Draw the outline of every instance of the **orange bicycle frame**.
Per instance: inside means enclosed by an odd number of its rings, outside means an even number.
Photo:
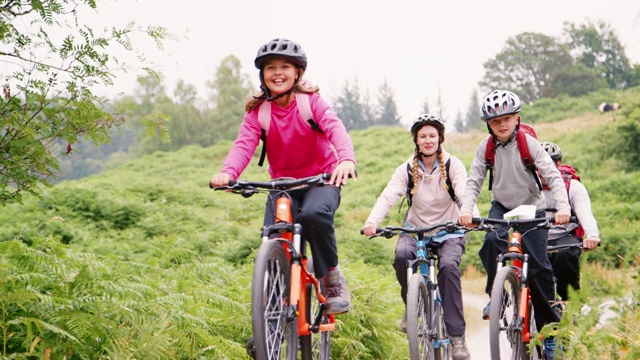
[[[296,313],[298,320],[298,334],[302,336],[309,335],[311,330],[305,309],[312,304],[307,304],[306,296],[301,296],[308,283],[312,283],[319,301],[324,304],[326,301],[325,297],[321,294],[318,280],[307,269],[307,256],[301,256],[299,261],[292,261],[289,246],[293,246],[296,254],[301,254],[301,235],[288,231],[281,233],[281,238],[289,241],[287,242],[281,242],[291,266],[290,303],[297,304],[296,309]],[[293,215],[291,207],[291,199],[286,196],[280,196],[276,201],[276,213],[275,211],[276,222],[280,222],[293,223]],[[319,331],[331,331],[335,329],[335,320],[334,315],[329,314],[329,324],[320,324]]]

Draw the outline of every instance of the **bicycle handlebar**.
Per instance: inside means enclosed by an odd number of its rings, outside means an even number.
[[[230,180],[228,186],[213,186],[212,181],[209,182],[209,188],[216,190],[231,190],[254,189],[279,190],[286,190],[301,186],[324,186],[326,180],[330,179],[332,173],[322,173],[317,175],[298,179],[288,178],[276,179],[266,182],[260,182],[244,180]]]
[[[404,232],[414,234],[425,234],[433,232],[441,229],[448,232],[454,232],[460,230],[467,230],[465,231],[473,230],[453,222],[446,222],[433,225],[433,226],[417,228],[401,227],[388,226],[383,228],[376,228],[376,234],[369,237],[371,238],[381,236],[388,238],[398,235],[400,232]],[[359,234],[364,235],[364,231],[361,229]]]
[[[480,218],[476,217],[472,218],[472,223],[477,224],[482,228],[488,225],[501,225],[512,228],[517,228],[524,225],[534,225],[539,228],[548,228],[552,227],[555,222],[555,215],[550,217],[543,218],[523,219],[515,219],[511,220],[488,218]],[[573,215],[568,222],[577,223],[578,219]]]

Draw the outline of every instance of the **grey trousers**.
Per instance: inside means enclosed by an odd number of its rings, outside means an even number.
[[[464,318],[461,285],[461,272],[458,267],[465,249],[464,239],[462,237],[448,239],[439,245],[436,250],[438,257],[438,272],[437,277],[438,285],[442,299],[445,323],[447,331],[450,336],[461,336],[465,334],[466,324]],[[406,307],[408,282],[407,275],[407,261],[416,259],[417,241],[412,237],[403,233],[399,237],[395,253],[395,259],[393,265],[396,273],[396,277],[401,287],[401,296]]]

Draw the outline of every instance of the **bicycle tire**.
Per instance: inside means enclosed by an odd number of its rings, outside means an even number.
[[[311,333],[308,335],[300,336],[300,347],[302,360],[328,360],[330,357],[330,331],[324,331],[326,332]],[[307,284],[305,291],[306,301],[307,307],[305,311],[307,319],[310,323],[314,321],[320,308],[320,304],[313,284]],[[313,261],[311,255],[307,261],[307,269],[310,273],[314,273]],[[329,319],[326,313],[322,318],[321,323],[328,323]],[[321,291],[324,295],[324,290],[322,286],[322,281],[320,281]]]
[[[451,343],[447,332],[444,320],[444,312],[442,304],[440,295],[438,290],[436,288],[436,298],[440,300],[435,301],[434,313],[434,317],[433,321],[435,325],[436,332],[436,338],[439,342],[439,347],[437,348],[434,347],[434,360],[453,360],[453,352],[451,347]]]
[[[297,322],[287,318],[289,309],[290,265],[284,249],[278,241],[271,240],[262,243],[256,256],[253,273],[251,306],[252,312],[252,327],[257,359],[280,359],[295,360],[297,356],[298,345]]]
[[[431,299],[428,295],[427,287],[423,275],[419,273],[415,273],[410,277],[407,293],[407,334],[411,360],[428,359],[434,359],[434,350],[432,340],[429,334],[432,324],[429,314],[431,306]]]
[[[522,331],[517,329],[519,317],[518,308],[519,310],[520,281],[514,270],[508,266],[500,269],[496,275],[492,289],[491,295],[490,318],[490,347],[492,359],[506,359],[513,360],[521,358],[523,350]]]
[[[531,348],[527,344],[523,344],[521,354],[521,360],[539,360],[543,359],[543,350],[541,346],[536,345],[532,345]],[[528,301],[529,332],[533,338],[537,332],[537,327],[535,319],[535,314],[531,300]]]

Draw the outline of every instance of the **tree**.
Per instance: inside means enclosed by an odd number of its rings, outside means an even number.
[[[467,128],[473,128],[484,129],[484,124],[481,120],[481,107],[478,96],[478,91],[474,87],[469,103],[466,114],[466,120]]]
[[[442,98],[442,93],[440,87],[438,90],[438,96],[436,104],[437,113],[435,114],[439,115],[442,120],[446,123],[448,119],[448,115],[446,113],[447,109]]]
[[[343,122],[347,130],[364,129],[370,126],[371,122],[367,120],[364,116],[365,113],[363,105],[360,98],[360,93],[357,78],[352,86],[347,79],[346,81],[341,94],[335,101],[335,109],[338,116]]]
[[[616,89],[630,87],[632,82],[631,75],[631,67],[624,48],[613,30],[610,26],[603,21],[595,22],[587,19],[586,23],[578,26],[576,24],[565,22],[565,26],[564,31],[569,40],[568,43],[575,59],[589,68],[597,69],[606,80],[609,86]]]
[[[566,45],[559,43],[553,38],[539,33],[525,32],[508,39],[505,48],[493,58],[484,63],[485,75],[479,85],[487,92],[499,88],[508,89],[518,94],[523,102],[530,103],[542,97],[551,97],[555,96],[550,85],[554,80],[555,76],[566,68],[572,66],[574,62]]]
[[[113,27],[108,33],[98,34],[89,26],[82,23],[83,10],[96,11],[97,7],[95,0],[42,0],[38,1],[5,1],[0,8],[0,60],[13,68],[4,78],[0,116],[2,135],[0,139],[0,150],[3,155],[0,161],[0,204],[4,205],[10,202],[21,202],[23,192],[40,195],[40,186],[51,186],[59,167],[58,157],[71,153],[75,144],[83,137],[96,144],[108,143],[111,139],[111,129],[125,123],[123,115],[126,109],[116,109],[112,112],[107,109],[107,100],[93,94],[92,90],[98,86],[111,86],[115,77],[114,69],[128,70],[114,54],[124,49],[125,53],[139,55],[129,37],[135,33],[144,33],[161,48],[163,42],[170,34],[162,27],[137,28],[133,22],[123,29]],[[162,120],[146,119],[145,123],[151,126],[163,126]],[[142,59],[141,67],[150,72],[145,63]]]
[[[461,133],[466,132],[467,126],[467,124],[465,120],[462,115],[461,111],[458,111],[456,117],[454,121],[454,127],[456,131],[456,132]]]
[[[425,98],[422,104],[422,114],[429,114],[430,112],[430,108],[428,98],[425,97]]]
[[[213,81],[207,82],[207,86],[211,91],[211,95],[209,99],[211,108],[215,108],[213,112],[206,122],[209,125],[197,130],[207,132],[213,137],[211,141],[207,141],[202,145],[210,145],[221,140],[233,140],[237,135],[240,125],[243,120],[245,111],[244,110],[245,101],[251,92],[251,83],[247,75],[241,73],[242,67],[240,60],[235,55],[230,55],[223,59],[216,71],[216,76]]]
[[[376,125],[391,126],[398,126],[400,117],[398,116],[396,103],[395,102],[393,90],[390,87],[385,79],[383,83],[379,88],[378,97],[379,114],[376,118],[374,122]]]

